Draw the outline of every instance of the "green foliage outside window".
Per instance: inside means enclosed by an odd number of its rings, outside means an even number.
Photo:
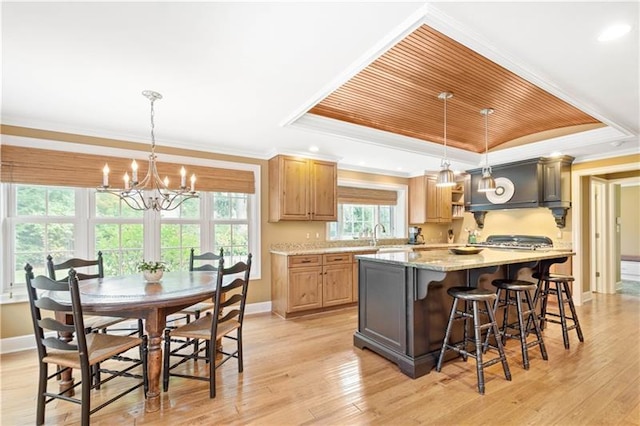
[[[394,206],[370,205],[339,204],[338,209],[338,221],[329,224],[329,239],[350,239],[371,238],[374,227],[377,223],[381,223],[385,228],[387,232],[379,236],[388,237],[394,235]]]
[[[76,224],[93,217],[94,252],[102,251],[105,276],[137,273],[138,265],[144,257],[145,229],[144,212],[132,210],[117,197],[110,194],[95,193],[95,213],[88,218],[77,218],[75,198],[79,190],[75,188],[65,188],[16,185],[16,217],[14,247],[15,258],[14,269],[14,282],[24,282],[24,265],[29,262],[37,275],[46,274],[45,265],[46,255],[51,254],[57,264],[76,255]],[[208,239],[214,246],[205,250],[217,252],[222,246],[228,265],[246,259],[249,250],[248,195],[232,193],[201,193],[201,197],[212,197],[212,210],[209,218],[202,218],[201,207],[202,199],[187,199],[177,210],[161,213],[160,221],[161,261],[172,270],[187,270],[189,253],[192,247],[200,253],[202,228],[206,224],[212,235]]]

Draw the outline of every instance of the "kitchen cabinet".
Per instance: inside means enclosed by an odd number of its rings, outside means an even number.
[[[473,213],[479,228],[484,226],[484,217],[488,211],[497,210],[546,207],[550,209],[558,227],[563,229],[566,224],[566,214],[571,205],[571,165],[574,159],[568,155],[557,157],[541,157],[505,164],[498,165],[493,167],[493,175],[499,190],[494,193],[480,193],[476,189],[482,177],[482,169],[469,170],[465,183],[465,209]]]
[[[307,312],[313,312],[353,303],[353,280],[352,276],[353,264],[353,255],[349,253],[341,253],[305,255],[286,255],[271,253],[271,287],[272,311],[285,318]]]
[[[452,196],[451,187],[436,187],[436,177],[423,175],[409,179],[409,224],[436,223],[449,223],[452,219]]]
[[[325,254],[323,257],[323,274],[322,285],[323,295],[322,306],[332,306],[344,304],[352,302],[352,290],[353,286],[352,277],[352,254]]]
[[[274,222],[285,220],[300,221],[333,221],[337,220],[337,164],[332,162],[279,155],[269,160],[269,221]]]
[[[299,268],[293,268],[288,272],[289,288],[288,300],[289,312],[292,312],[317,308],[322,307],[322,267],[301,267]]]
[[[451,191],[451,215],[452,219],[462,219],[464,216],[464,187],[463,183],[458,183]]]

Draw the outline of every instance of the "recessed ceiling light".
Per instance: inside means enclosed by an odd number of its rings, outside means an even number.
[[[550,157],[558,157],[562,155],[562,153],[557,151],[550,153]]]
[[[309,151],[314,152],[318,152],[319,150],[320,149],[316,146],[310,146],[309,149]]]
[[[631,28],[631,26],[627,24],[614,24],[603,31],[598,37],[598,41],[603,42],[614,40],[619,38],[623,36],[629,32]]]

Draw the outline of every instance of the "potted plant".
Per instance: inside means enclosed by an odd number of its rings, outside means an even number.
[[[164,271],[168,271],[167,266],[163,262],[151,261],[143,261],[137,265],[138,271],[142,272],[144,277],[145,281],[150,282],[159,282],[163,275]]]

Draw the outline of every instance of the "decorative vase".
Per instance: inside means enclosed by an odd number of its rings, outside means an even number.
[[[160,281],[163,275],[164,271],[163,269],[159,269],[154,272],[145,270],[144,272],[143,270],[143,275],[146,282],[150,282],[151,283]]]

